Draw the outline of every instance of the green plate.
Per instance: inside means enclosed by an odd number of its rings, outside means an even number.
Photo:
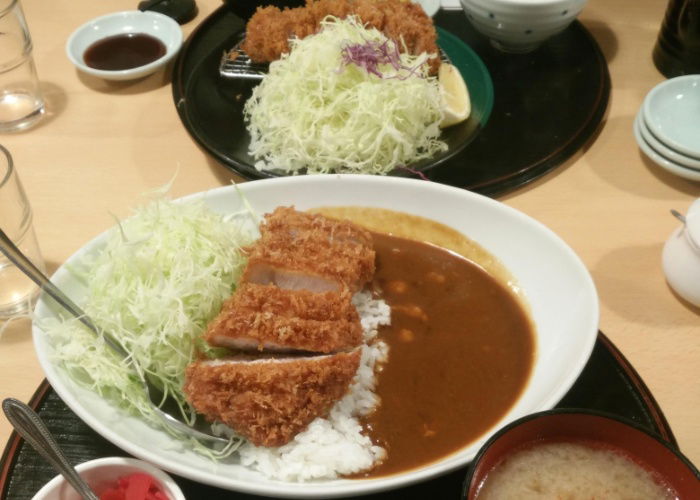
[[[467,84],[472,106],[472,113],[470,117],[483,127],[487,122],[493,109],[494,93],[491,77],[484,63],[474,51],[459,38],[442,28],[437,27],[438,39],[438,44],[448,57],[453,65],[459,70],[464,80]]]

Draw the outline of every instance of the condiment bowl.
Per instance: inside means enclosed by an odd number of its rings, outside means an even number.
[[[107,457],[88,461],[78,465],[76,469],[98,495],[122,477],[136,473],[144,473],[153,477],[160,488],[170,500],[185,500],[185,496],[175,481],[167,474],[149,463],[137,459],[121,457]],[[62,475],[55,477],[37,492],[32,500],[81,500],[80,496],[68,483]]]
[[[646,428],[629,420],[611,414],[581,409],[557,409],[530,414],[512,422],[493,435],[478,452],[468,471],[464,486],[462,499],[476,499],[495,467],[512,457],[518,451],[531,449],[537,445],[553,443],[567,443],[583,445],[598,450],[607,450],[626,458],[651,473],[651,477],[662,486],[676,493],[672,498],[700,498],[700,472],[677,448]]]
[[[460,0],[462,6],[468,19],[477,31],[488,37],[493,45],[497,48],[507,52],[522,53],[530,52],[535,49],[546,40],[567,28],[583,8],[588,0]]]
[[[643,117],[649,129],[658,139],[669,147],[679,152],[700,160],[700,75],[696,74],[676,77],[663,81],[652,89],[645,98],[642,107]]]
[[[644,138],[641,131],[639,121],[635,119],[633,126],[634,135],[640,149],[644,152],[646,156],[663,169],[673,174],[691,181],[700,181],[700,171],[679,164],[663,156],[650,145]]]
[[[182,45],[183,39],[182,31],[178,23],[166,15],[150,11],[123,11],[99,17],[85,23],[72,33],[66,44],[66,53],[71,62],[81,71],[91,75],[110,80],[128,80],[140,78],[147,76],[162,68],[175,57]],[[165,46],[165,54],[153,61],[146,64],[128,69],[116,70],[95,69],[86,63],[85,56],[86,51],[95,43],[108,37],[128,34],[144,34],[156,38]]]

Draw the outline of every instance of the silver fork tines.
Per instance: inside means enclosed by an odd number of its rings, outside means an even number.
[[[236,78],[260,80],[267,74],[268,64],[264,63],[253,63],[250,58],[240,46],[240,41],[234,48],[224,53],[220,62],[219,69],[219,73],[222,77],[229,78]]]

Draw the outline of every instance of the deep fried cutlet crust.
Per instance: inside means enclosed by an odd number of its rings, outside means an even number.
[[[342,19],[352,14],[357,15],[364,23],[381,31],[389,38],[395,40],[402,48],[401,39],[409,54],[417,55],[424,52],[430,54],[438,54],[436,31],[432,21],[419,4],[410,1],[394,0],[307,0],[305,7],[279,9],[275,6],[259,7],[247,23],[245,41],[242,47],[254,62],[269,62],[279,59],[281,54],[289,52],[289,39],[293,37],[302,38],[317,32],[321,22],[326,16],[331,15]],[[440,63],[439,57],[430,60],[431,73],[436,73]]]
[[[365,229],[349,221],[330,218],[323,215],[296,210],[293,206],[288,207],[278,207],[273,212],[266,214],[260,230],[263,237],[280,233],[288,233],[302,239],[306,238],[313,239],[321,237],[343,243],[359,245],[369,248],[373,246],[372,234]]]
[[[363,342],[361,323],[356,308],[352,305],[350,291],[316,293],[305,290],[285,290],[272,285],[261,285],[246,283],[241,286],[229,300],[225,302],[221,312],[208,326],[204,339],[212,346],[230,347],[244,341],[260,350],[280,348],[326,353],[352,349]]]
[[[251,281],[251,275],[256,274],[256,266],[291,271],[296,273],[322,277],[336,282],[354,292],[358,290],[373,277],[375,269],[375,254],[371,242],[371,233],[347,221],[340,221],[328,218],[318,214],[311,214],[283,208],[275,210],[272,214],[267,215],[261,229],[261,236],[249,252],[249,261],[243,277],[244,281]]]
[[[317,417],[325,417],[333,404],[345,394],[359,366],[361,353],[357,350],[350,353],[272,361],[268,360],[254,362],[236,361],[215,364],[211,362],[195,362],[187,367],[184,391],[194,408],[212,421],[220,421],[231,427],[255,445],[274,447],[285,445],[298,433],[302,431]]]

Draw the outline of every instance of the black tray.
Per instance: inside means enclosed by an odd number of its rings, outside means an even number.
[[[557,406],[562,407],[585,408],[604,411],[625,417],[647,428],[675,446],[676,442],[665,418],[653,397],[637,373],[625,358],[603,334],[599,334],[593,353],[577,382]],[[40,415],[57,438],[59,443],[73,464],[100,457],[126,455],[122,451],[97,434],[78,418],[60,399],[45,380],[34,395],[30,404]],[[15,500],[29,500],[56,472],[14,432],[4,451],[0,464],[0,499]],[[394,500],[434,498],[456,500],[460,495],[462,482],[466,474],[466,467],[441,477],[401,489],[365,497],[369,500]],[[253,495],[231,492],[204,485],[179,477],[175,477],[188,499],[194,500],[205,499],[210,500],[236,498],[241,500],[259,498]]]
[[[463,188],[489,195],[500,194],[528,183],[561,165],[594,137],[606,112],[610,90],[610,79],[606,62],[596,42],[578,20],[530,54],[505,54],[493,48],[487,39],[473,30],[462,10],[442,9],[434,17],[435,23],[463,40],[478,54],[489,70],[494,85],[495,101],[491,116],[483,131],[459,154],[426,174],[430,180]],[[241,169],[227,159],[225,150],[213,136],[232,127],[220,110],[225,101],[218,93],[217,79],[218,63],[223,52],[233,46],[236,33],[243,29],[245,22],[260,3],[269,4],[268,0],[233,0],[205,19],[189,37],[178,58],[174,70],[172,89],[177,110],[185,127],[196,141],[225,167],[248,179],[269,176],[251,169]],[[272,3],[282,6],[298,4],[293,0],[279,0]],[[202,92],[196,82],[208,81],[206,92]],[[231,131],[232,144],[243,130]],[[198,117],[211,116],[205,127]]]

